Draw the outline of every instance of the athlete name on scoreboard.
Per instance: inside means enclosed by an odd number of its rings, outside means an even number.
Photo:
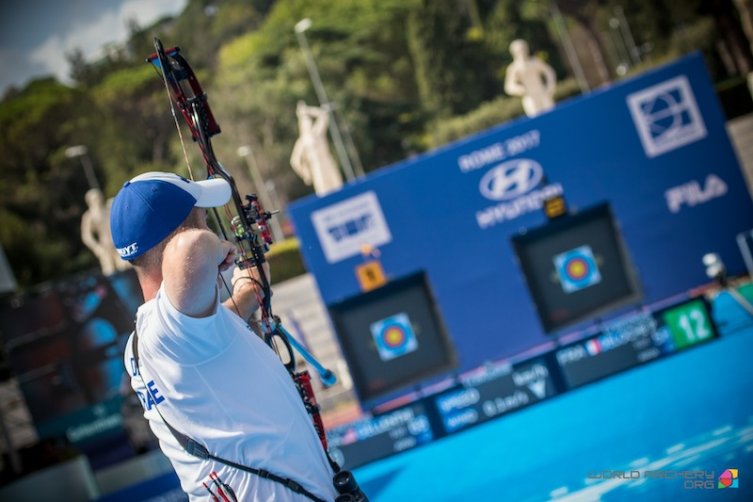
[[[482,423],[496,417],[545,399],[555,393],[549,370],[545,363],[539,359],[513,367],[509,365],[502,365],[503,371],[496,371],[492,366],[489,371],[465,379],[460,386],[445,392],[436,397],[434,401],[442,421],[446,433],[452,433],[470,426]]]

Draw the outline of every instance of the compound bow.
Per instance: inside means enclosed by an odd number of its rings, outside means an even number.
[[[283,327],[278,316],[273,314],[271,303],[271,286],[262,264],[266,261],[265,254],[273,240],[267,223],[273,215],[264,209],[255,194],[241,197],[233,178],[216,158],[211,142],[211,137],[222,132],[210,109],[207,97],[193,71],[178,47],[165,49],[159,39],[154,38],[155,52],[146,58],[159,72],[165,84],[170,100],[172,113],[179,133],[190,176],[193,180],[193,175],[175,110],[176,106],[190,129],[192,138],[199,146],[206,166],[208,178],[222,178],[228,182],[232,191],[232,209],[226,205],[225,209],[232,231],[232,237],[237,246],[236,263],[238,267],[249,272],[248,278],[257,283],[262,293],[259,297],[261,329],[265,342],[277,352],[277,339],[281,342],[287,353],[287,360],[284,364],[291,375],[310,415],[323,446],[327,450],[326,436],[307,370],[296,372],[293,348],[317,371],[324,386],[335,384],[336,378],[331,371],[325,368],[298,342]],[[224,239],[230,240],[217,211],[213,209],[215,219]],[[252,267],[258,273],[258,280],[250,274]],[[225,282],[226,287],[232,298],[232,292]]]

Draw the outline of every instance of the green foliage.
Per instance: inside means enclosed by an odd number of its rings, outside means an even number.
[[[87,259],[81,259],[83,245],[77,238],[84,193],[87,188],[80,165],[64,158],[63,151],[69,143],[69,121],[83,100],[80,94],[50,79],[34,81],[26,89],[0,104],[0,201],[0,243],[4,248],[19,283],[28,285],[64,274],[81,266]]]
[[[122,47],[113,47],[97,62],[87,62],[80,51],[67,54],[76,85],[72,88],[44,78],[6,96],[0,104],[0,241],[23,288],[96,265],[94,258],[79,240],[79,227],[87,185],[80,158],[66,158],[66,147],[85,144],[96,175],[108,198],[132,175],[150,170],[166,170],[188,175],[187,156],[197,177],[205,170],[200,153],[182,126],[185,151],[176,131],[163,83],[144,57],[153,51],[152,39],[157,34],[167,46],[179,45],[199,76],[223,132],[213,140],[217,156],[235,177],[242,192],[256,192],[248,172],[254,160],[265,179],[273,181],[283,202],[311,193],[289,167],[289,158],[298,133],[295,103],[319,104],[294,27],[304,17],[313,21],[304,35],[341,128],[349,130],[367,172],[429,148],[433,148],[523,115],[519,99],[503,96],[504,70],[510,62],[509,43],[517,37],[527,40],[533,52],[553,65],[559,79],[558,100],[578,92],[563,63],[564,54],[549,11],[551,2],[504,0],[317,0],[190,0],[182,14],[144,27],[129,23],[129,40]],[[705,0],[557,0],[572,27],[588,30],[603,46],[615,8],[623,7],[638,45],[647,51],[645,66],[631,68],[631,74],[693,49],[702,49],[715,75],[723,74],[715,46],[718,37]],[[304,271],[296,246],[279,242],[271,253],[275,281]],[[255,156],[241,160],[236,152],[240,145],[251,145]],[[582,57],[595,47],[577,48]]]
[[[438,122],[435,128],[431,129],[426,138],[426,147],[431,148],[436,148],[472,134],[509,121],[524,115],[520,98],[502,96],[487,102],[467,114]],[[557,102],[580,93],[576,82],[571,79],[558,83],[555,98]]]
[[[414,9],[410,12],[408,20],[408,45],[415,67],[415,77],[423,109],[432,117],[439,118],[466,112],[483,100],[483,72],[476,71],[487,64],[481,46],[477,40],[470,39],[466,36],[471,26],[470,21],[467,17],[458,15],[458,5],[454,2],[423,2],[421,6]]]
[[[112,102],[118,99],[125,100],[129,100],[137,97],[138,90],[147,86],[151,87],[157,74],[152,66],[144,64],[139,66],[118,70],[108,74],[101,84],[92,90],[96,98],[104,102]]]
[[[174,166],[170,145],[177,135],[165,89],[159,76],[152,66],[143,63],[113,72],[90,90],[89,95],[92,100],[92,107],[81,118],[80,127],[88,131],[89,138],[93,139],[90,149],[97,166],[104,172],[106,196],[113,196],[122,183],[136,174],[148,170],[172,170]],[[132,126],[139,123],[139,127]]]
[[[298,276],[307,272],[300,254],[300,244],[298,240],[294,238],[290,238],[278,243],[273,244],[267,256],[270,265],[271,279],[271,284],[279,283]]]
[[[428,148],[436,148],[455,140],[462,138],[474,133],[505,122],[523,115],[523,110],[520,98],[498,97],[481,105],[467,114],[442,121],[437,122],[436,126],[427,133],[426,144]]]
[[[522,39],[527,41],[532,52],[552,66],[559,77],[564,78],[565,70],[555,43],[547,26],[548,11],[534,8],[539,4],[526,4],[513,0],[500,0],[491,4],[489,11],[485,16],[485,31],[484,44],[489,56],[488,60],[494,62],[495,74],[499,82],[498,89],[501,89],[501,83],[504,79],[504,70],[512,61],[512,57],[509,52],[510,43],[516,39]]]
[[[753,113],[753,101],[746,77],[735,77],[719,83],[716,87],[718,97],[727,118],[729,120],[745,115]]]
[[[329,98],[335,104],[340,126],[349,130],[367,170],[399,160],[405,155],[404,143],[422,127],[419,114],[410,112],[416,97],[412,65],[405,49],[404,27],[410,1],[358,1],[322,2],[314,5],[298,0],[277,1],[259,31],[239,37],[222,48],[219,60],[216,93],[234,98],[218,105],[215,111],[224,118],[226,136],[219,143],[230,143],[223,151],[232,156],[237,145],[248,144],[254,148],[257,163],[266,176],[273,178],[281,191],[294,195],[309,193],[289,168],[289,158],[298,133],[295,107],[299,99],[311,104],[319,104],[293,28],[305,16],[314,20],[305,36]],[[243,170],[235,169],[241,180],[248,179]]]
[[[614,17],[617,9],[621,8],[628,21],[631,34],[637,46],[649,41],[654,52],[663,53],[667,48],[672,30],[672,23],[673,17],[670,11],[671,7],[667,3],[673,3],[653,0],[611,0],[605,10],[606,15],[602,21],[606,27],[610,21],[607,17]],[[686,17],[688,10],[692,10],[695,0],[681,0],[684,5],[684,12],[676,14]]]
[[[669,41],[669,52],[673,55],[680,56],[699,49],[707,52],[713,48],[716,31],[712,20],[707,18],[696,20],[696,21],[687,25],[673,33]]]

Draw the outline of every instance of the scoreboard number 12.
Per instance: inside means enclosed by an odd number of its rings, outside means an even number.
[[[677,349],[682,349],[704,341],[712,337],[713,333],[708,313],[703,301],[699,299],[668,310],[663,313],[663,319],[671,333]]]

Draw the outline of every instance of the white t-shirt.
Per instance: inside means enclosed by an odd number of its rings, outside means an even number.
[[[125,363],[131,382],[145,409],[144,415],[158,439],[161,449],[170,460],[180,480],[182,488],[192,500],[212,500],[204,482],[216,493],[210,474],[216,472],[221,480],[232,488],[239,501],[273,501],[277,502],[309,500],[278,483],[210,460],[201,460],[187,453],[178,443],[161,418],[159,412],[171,426],[206,447],[211,454],[243,465],[264,469],[279,476],[292,479],[320,498],[332,501],[337,495],[332,483],[333,474],[313,425],[290,376],[275,353],[256,335],[240,317],[217,302],[215,314],[198,319],[181,313],[169,302],[163,286],[154,298],[138,308],[136,325],[140,374],[134,370],[131,338],[126,346]]]

